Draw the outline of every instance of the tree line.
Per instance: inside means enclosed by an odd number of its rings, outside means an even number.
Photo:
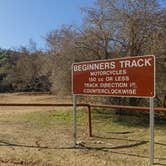
[[[166,78],[165,80],[166,72],[166,10],[158,4],[157,0],[97,0],[93,7],[89,7],[81,8],[81,11],[84,16],[82,25],[78,26],[74,25],[67,25],[63,26],[59,29],[50,30],[45,38],[47,45],[47,50],[40,50],[36,48],[34,43],[31,42],[31,48],[22,47],[18,50],[0,50],[0,92],[9,92],[32,91],[42,92],[49,91],[56,94],[71,94],[71,63],[76,62],[91,60],[108,59],[122,57],[127,57],[145,55],[155,55],[157,60],[156,71],[156,101],[157,105],[161,106],[163,102],[163,99],[166,93]],[[141,103],[142,99],[124,99],[118,101],[122,104],[127,102],[133,105]],[[114,99],[110,98],[111,102],[114,102]]]

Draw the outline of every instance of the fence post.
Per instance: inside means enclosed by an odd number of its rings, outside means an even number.
[[[92,122],[91,117],[91,107],[92,106],[88,105],[88,121],[89,133],[89,137],[92,137],[92,125],[91,120]]]

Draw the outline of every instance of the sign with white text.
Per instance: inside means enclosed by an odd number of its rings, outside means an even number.
[[[141,56],[125,58],[94,61],[75,63],[72,66],[72,77],[73,94],[94,95],[116,96],[120,96],[125,97],[125,96],[132,97],[155,97],[155,58],[152,54],[147,56]]]

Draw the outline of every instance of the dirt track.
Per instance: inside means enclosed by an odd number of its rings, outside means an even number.
[[[83,125],[78,125],[78,139],[80,146],[76,149],[73,148],[72,124],[68,118],[71,116],[72,109],[60,108],[30,108],[12,107],[14,108],[1,107],[0,110],[0,165],[10,166],[15,165],[26,165],[61,166],[104,166],[102,165],[108,166],[141,165],[149,165],[148,152],[148,143],[147,139],[148,137],[147,133],[148,129],[139,128],[127,130],[130,132],[125,132],[127,129],[122,127],[121,132],[113,132],[108,133],[104,127],[102,131],[96,132],[100,129],[102,122],[96,123],[96,128],[94,132],[99,135],[88,139],[86,123]],[[1,94],[0,97],[1,102],[6,103],[10,102],[25,103],[31,103],[35,102],[44,103],[60,103],[64,102],[66,103],[72,101],[69,97],[66,99],[61,99],[54,96],[46,95],[8,94]],[[164,151],[166,143],[162,142],[165,136],[165,132],[162,133],[162,129],[160,135],[155,138],[163,144],[160,145],[156,145],[156,155],[157,157],[156,162],[162,164],[166,163],[166,159],[162,151]],[[80,117],[85,115],[86,119],[86,113],[81,113]],[[140,138],[138,140],[138,133]]]

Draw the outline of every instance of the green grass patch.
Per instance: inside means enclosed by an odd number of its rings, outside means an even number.
[[[41,127],[39,128],[49,127],[62,124],[66,125],[68,124],[72,125],[73,121],[73,115],[72,110],[62,110],[64,111],[50,110],[52,111],[42,112],[34,112],[26,113],[22,115],[19,116],[21,117],[17,117],[17,119],[25,122],[29,124],[34,126],[35,127]],[[77,121],[78,125],[84,125],[84,124],[86,120],[87,119],[86,114],[84,110],[78,110],[77,113]]]
[[[102,130],[103,134],[105,132],[110,132],[125,131],[129,131],[143,129],[149,130],[149,116],[142,116],[126,115],[118,115],[113,111],[102,109],[96,109],[92,111],[93,127],[97,132],[100,132]],[[155,121],[155,130],[159,129],[162,130],[166,130],[166,121],[161,120],[159,121]]]
[[[93,112],[93,118],[94,120],[98,120],[111,121],[113,123],[118,123],[118,125],[121,125],[129,127],[137,127],[141,128],[141,127],[145,128],[149,127],[149,116],[147,115],[140,114],[140,116],[136,115],[119,115],[115,113],[117,112],[103,109],[94,109]],[[159,128],[164,127],[164,129],[166,125],[166,121],[161,119],[162,120],[155,120],[155,124],[157,128]]]
[[[121,116],[115,114],[115,111],[106,110],[102,109],[96,109],[92,110],[92,122],[93,128],[97,130],[101,130],[101,128],[103,132],[115,131],[119,130],[120,131],[135,129],[148,129],[149,127],[149,118],[148,116],[144,117],[132,116],[125,115]],[[36,127],[40,128],[49,127],[61,124],[68,125],[72,125],[73,121],[73,113],[72,109],[58,110],[60,109],[56,110],[52,110],[44,112],[45,111],[37,112],[32,112],[21,114],[20,114],[9,116],[6,115],[2,117],[0,117],[0,124],[11,124],[9,125],[16,124],[27,124]],[[87,125],[88,119],[87,111],[84,109],[77,109],[77,124],[81,126],[83,126]],[[164,121],[156,121],[155,124],[155,129],[165,130],[166,128],[166,122]]]

